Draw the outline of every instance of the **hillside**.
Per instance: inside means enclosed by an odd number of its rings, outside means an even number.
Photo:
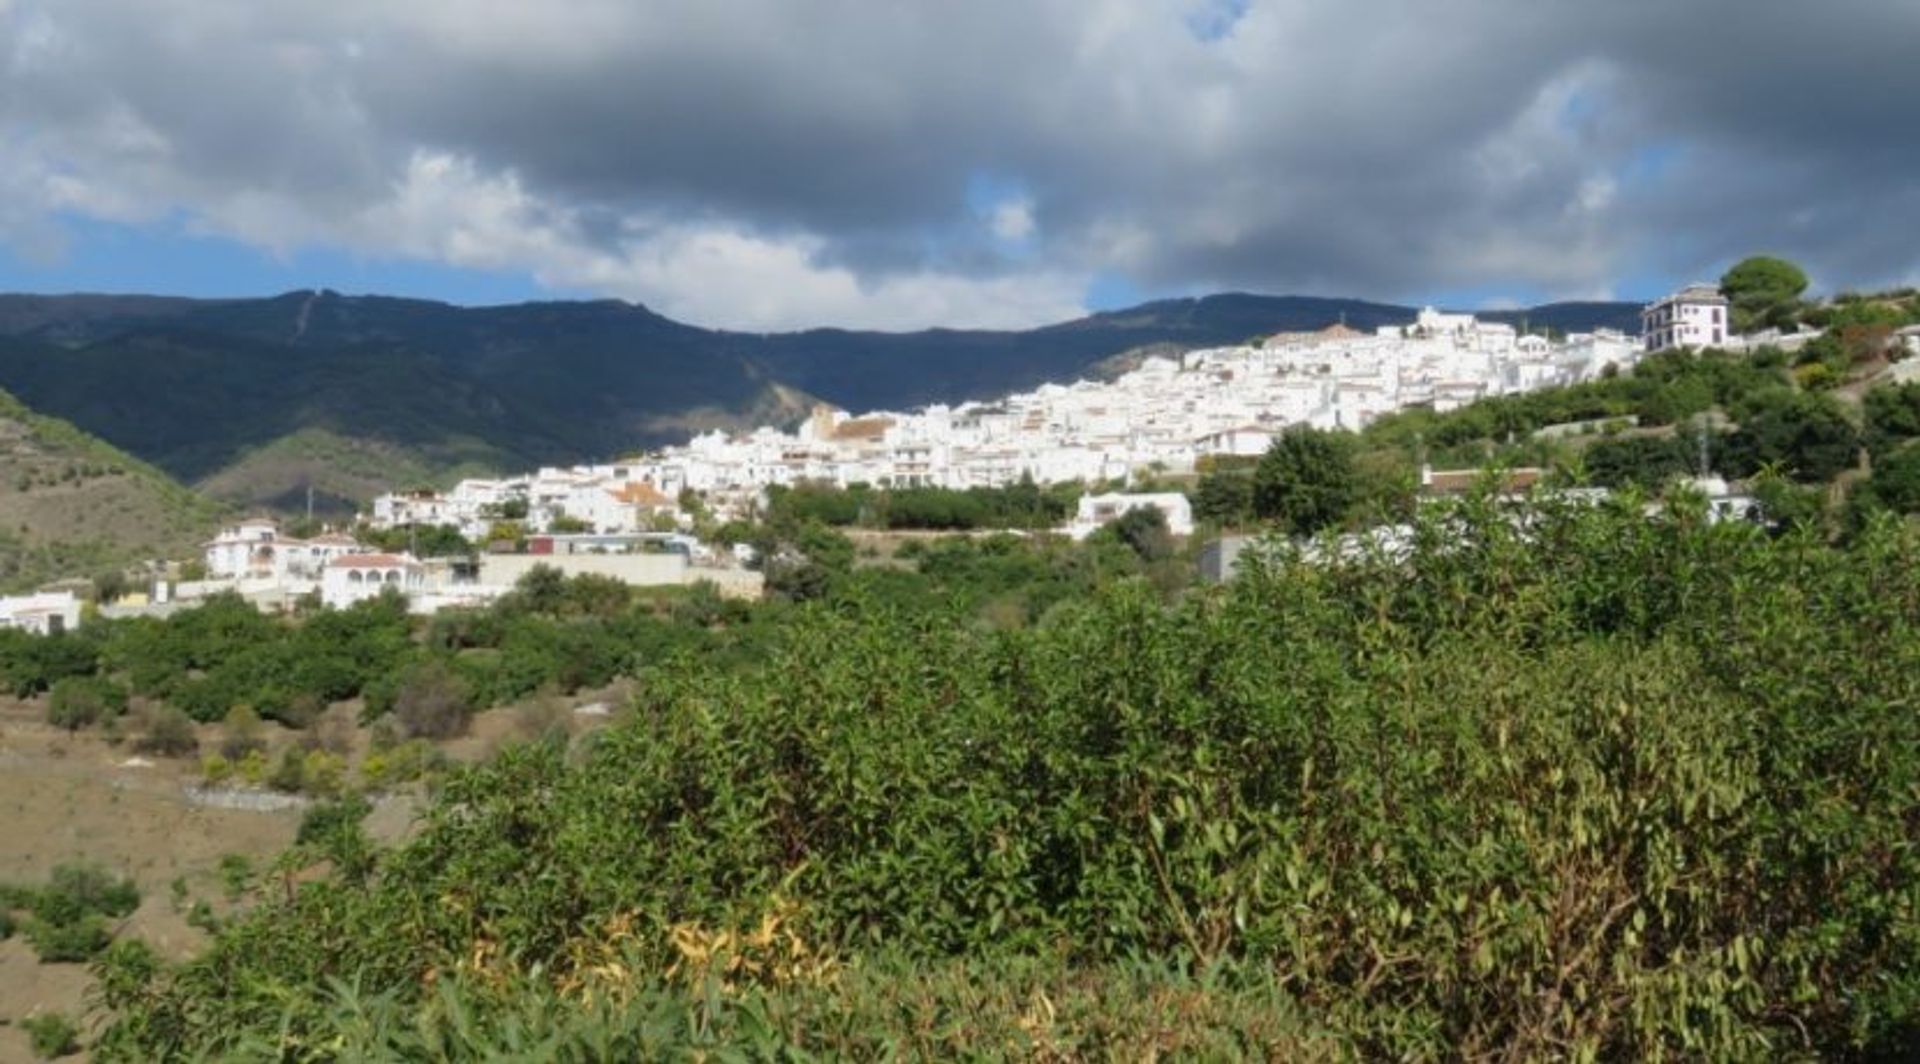
[[[37,414],[9,395],[0,392],[0,589],[17,591],[58,576],[85,575],[139,560],[183,554],[210,531],[216,514],[212,506],[159,471],[62,421]]]
[[[1147,345],[1206,346],[1342,320],[1360,329],[1411,319],[1411,308],[1352,300],[1234,294],[1161,301],[1022,332],[951,330],[887,333],[824,329],[766,335],[701,329],[619,301],[534,303],[476,308],[385,297],[296,292],[268,299],[198,300],[121,296],[0,296],[0,387],[239,504],[281,504],[313,487],[320,495],[359,499],[382,486],[463,470],[586,460],[681,440],[691,431],[795,420],[817,398],[852,409],[899,409],[927,403],[991,397],[1085,374],[1106,358]],[[1500,314],[1562,329],[1631,325],[1637,308],[1629,304],[1569,304]],[[374,475],[341,475],[311,460],[315,435],[348,440],[378,460],[357,464]]]

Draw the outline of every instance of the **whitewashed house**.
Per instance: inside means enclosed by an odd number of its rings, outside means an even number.
[[[38,635],[53,635],[73,631],[80,624],[80,602],[72,591],[59,591],[16,596],[0,597],[0,628],[21,630]]]
[[[296,582],[318,580],[325,565],[331,558],[362,552],[365,548],[351,537],[340,533],[329,532],[307,539],[285,537],[271,518],[253,518],[223,528],[216,538],[206,543],[204,556],[209,576],[220,580]]]
[[[1191,505],[1185,495],[1178,493],[1110,493],[1080,497],[1074,520],[1062,531],[1075,540],[1083,540],[1102,527],[1135,509],[1152,509],[1160,511],[1165,517],[1169,532],[1178,536],[1192,535],[1194,527]]]
[[[270,577],[276,571],[279,536],[278,523],[269,518],[250,518],[222,528],[214,539],[204,544],[204,557],[209,576],[227,578]]]
[[[363,552],[366,548],[352,537],[341,533],[328,532],[304,540],[294,539],[278,539],[275,544],[275,573],[284,579],[313,581],[319,579],[326,564],[335,558]]]
[[[1642,312],[1643,343],[1648,353],[1683,347],[1721,346],[1727,341],[1729,332],[1729,302],[1716,286],[1694,283],[1645,307]]]
[[[1242,425],[1206,434],[1195,441],[1195,451],[1202,456],[1227,456],[1250,457],[1264,455],[1272,445],[1274,433],[1258,425]]]
[[[425,587],[425,568],[420,562],[408,554],[351,554],[332,558],[322,571],[320,591],[323,604],[333,608],[345,608],[363,600],[376,597],[390,589],[405,595],[415,594]]]

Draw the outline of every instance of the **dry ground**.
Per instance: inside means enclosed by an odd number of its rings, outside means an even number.
[[[133,878],[141,889],[142,903],[122,928],[169,956],[185,956],[203,939],[173,907],[171,883],[184,878],[193,897],[221,898],[218,867],[222,855],[241,852],[260,864],[291,843],[300,816],[297,809],[268,813],[202,808],[189,803],[184,790],[195,771],[184,764],[155,759],[151,767],[129,767],[127,747],[112,747],[96,736],[69,736],[40,722],[41,706],[9,702],[0,706],[0,881],[37,885],[60,862],[88,861]],[[31,1059],[17,1021],[40,1010],[61,1010],[76,1018],[83,1009],[87,978],[84,966],[40,964],[21,934],[0,943],[0,1017],[10,1022],[0,1029],[0,1062]]]
[[[121,933],[142,938],[167,958],[184,958],[204,943],[204,935],[185,922],[185,906],[175,901],[173,883],[185,882],[188,901],[205,898],[218,912],[225,907],[219,861],[228,854],[243,854],[260,869],[292,843],[302,812],[297,808],[266,812],[210,808],[189,802],[186,788],[199,780],[198,760],[135,759],[128,744],[111,745],[97,733],[69,734],[44,724],[45,703],[0,699],[0,882],[41,885],[56,865],[83,860],[133,878],[141,890],[141,906],[122,924]],[[39,1011],[58,1010],[78,1020],[85,1010],[88,980],[85,965],[40,963],[22,934],[0,943],[0,1064],[32,1059],[18,1021]],[[575,734],[601,725],[603,718],[574,714],[574,707],[590,703],[623,706],[631,693],[625,683],[565,698],[547,696],[478,715],[468,736],[442,744],[448,755],[463,762],[488,758],[504,745],[559,726]],[[417,797],[382,799],[367,822],[368,833],[383,842],[396,842],[413,827]],[[297,734],[268,724],[263,734],[274,751]],[[202,750],[215,749],[222,731],[218,726],[201,727]],[[367,733],[361,728],[352,737],[352,762],[365,754]],[[358,707],[345,703],[334,710],[350,717]]]

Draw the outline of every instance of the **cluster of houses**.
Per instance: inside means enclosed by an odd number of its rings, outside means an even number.
[[[325,605],[341,609],[391,591],[401,595],[414,613],[432,613],[450,606],[482,606],[511,591],[521,577],[539,564],[568,575],[594,573],[637,586],[672,586],[711,582],[725,595],[758,596],[763,578],[736,565],[718,564],[693,537],[677,533],[553,534],[530,536],[523,551],[482,553],[472,557],[420,558],[412,552],[376,550],[343,533],[331,532],[308,538],[289,536],[273,518],[246,519],[224,527],[204,545],[205,579],[165,584],[166,593],[136,607],[108,607],[108,613],[166,612],[219,592],[232,591],[265,608],[282,608],[313,594]]]
[[[708,432],[679,446],[619,463],[540,471],[520,478],[467,480],[445,493],[395,493],[377,499],[369,519],[375,527],[449,523],[477,540],[504,514],[514,514],[536,531],[561,521],[609,534],[686,524],[674,500],[691,489],[719,514],[749,513],[767,487],[805,483],[963,489],[1019,483],[1122,482],[1141,472],[1188,474],[1207,456],[1261,454],[1287,425],[1358,429],[1383,414],[1418,405],[1448,411],[1481,398],[1578,382],[1631,367],[1642,354],[1641,344],[1621,333],[1603,330],[1551,340],[1501,324],[1428,308],[1410,324],[1363,332],[1338,325],[1315,332],[1277,334],[1255,344],[1192,351],[1175,357],[1151,357],[1115,380],[1052,384],[996,401],[930,406],[914,412],[858,415],[822,406],[792,432],[766,426],[746,433]]]
[[[962,489],[1018,483],[1128,483],[1137,473],[1189,474],[1210,456],[1258,456],[1289,425],[1358,430],[1382,415],[1414,406],[1445,412],[1483,398],[1577,383],[1631,368],[1643,355],[1677,347],[1733,346],[1726,298],[1715,288],[1694,284],[1645,307],[1641,339],[1605,329],[1551,339],[1466,315],[1422,309],[1412,323],[1362,332],[1339,324],[1318,331],[1279,333],[1254,343],[1148,358],[1116,379],[1049,385],[994,401],[855,415],[822,405],[798,428],[704,433],[681,445],[616,463],[539,470],[522,476],[465,479],[448,491],[422,490],[382,494],[361,519],[374,529],[451,526],[472,543],[489,543],[509,524],[527,549],[446,560],[372,549],[341,532],[293,538],[269,518],[236,522],[205,545],[207,579],[171,585],[135,610],[167,610],[220,590],[234,590],[263,606],[286,605],[311,594],[338,608],[394,590],[418,612],[491,602],[536,564],[651,586],[711,581],[728,594],[758,595],[760,578],[732,555],[712,553],[690,534],[694,522],[680,502],[691,493],[720,517],[752,514],[769,487],[806,483]],[[1135,507],[1157,509],[1177,536],[1193,532],[1192,508],[1182,494],[1085,495],[1063,533],[1080,539]],[[0,599],[0,626],[55,633],[79,623],[79,600],[64,592]],[[1751,504],[1722,483],[1702,483],[1717,516],[1733,516]],[[1208,554],[1216,579],[1227,574],[1242,542],[1229,539]],[[1423,488],[1432,495],[1466,474],[1428,473]]]
[[[1276,557],[1297,549],[1299,558],[1314,564],[1374,558],[1405,561],[1415,548],[1415,527],[1409,523],[1389,524],[1300,544],[1272,535],[1228,534],[1203,545],[1198,559],[1201,578],[1213,582],[1224,582],[1236,576],[1249,552]],[[1494,477],[1490,487],[1494,500],[1510,504],[1545,498],[1578,505],[1597,505],[1612,497],[1612,490],[1600,487],[1543,487],[1545,469],[1516,468],[1496,474],[1473,469],[1440,471],[1422,466],[1418,499],[1424,504],[1456,499],[1481,489],[1489,476]],[[1765,519],[1760,502],[1750,493],[1718,476],[1703,472],[1676,486],[1702,499],[1707,522],[1760,522]],[[1645,513],[1650,519],[1664,510],[1667,503],[1656,499],[1645,504]]]

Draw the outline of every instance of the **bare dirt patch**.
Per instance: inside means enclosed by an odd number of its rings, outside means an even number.
[[[184,957],[205,941],[175,907],[172,883],[183,880],[191,897],[220,900],[219,858],[230,853],[245,854],[259,868],[292,842],[301,811],[257,812],[203,807],[188,801],[185,787],[197,777],[197,766],[155,758],[145,768],[126,764],[133,755],[125,744],[115,748],[96,735],[70,736],[39,721],[39,705],[10,702],[0,706],[0,880],[31,885],[43,884],[56,864],[88,861],[135,880],[142,894],[140,907],[123,924],[119,934],[143,939],[166,957]],[[40,964],[22,935],[0,944],[0,1019],[0,1061],[31,1059],[19,1020],[38,1011],[59,1010],[77,1019],[84,1010],[87,976],[84,964]]]

